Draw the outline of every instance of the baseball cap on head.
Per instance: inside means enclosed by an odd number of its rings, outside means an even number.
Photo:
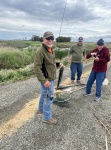
[[[83,37],[79,37],[78,40],[79,41],[83,41]]]
[[[46,38],[50,37],[54,37],[53,33],[50,31],[48,31],[44,33],[43,37]]]

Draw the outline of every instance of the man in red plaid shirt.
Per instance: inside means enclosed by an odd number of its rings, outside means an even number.
[[[98,101],[99,101],[99,100],[101,97],[102,84],[106,76],[107,66],[108,62],[110,61],[110,57],[109,50],[105,45],[104,47],[104,41],[103,39],[99,39],[97,42],[97,46],[93,51],[88,54],[87,53],[86,59],[89,59],[91,56],[94,60],[92,70],[89,76],[86,87],[86,94],[85,92],[84,96],[88,96],[91,95],[91,91],[92,85],[96,79],[96,90],[95,99],[93,100]]]

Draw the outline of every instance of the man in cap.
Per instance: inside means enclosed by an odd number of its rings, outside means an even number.
[[[96,79],[96,88],[95,99],[93,100],[98,101],[99,101],[100,97],[101,99],[101,94],[102,84],[106,76],[107,66],[108,62],[110,61],[110,57],[109,50],[105,45],[104,47],[104,41],[103,39],[99,39],[97,42],[97,46],[93,51],[88,54],[87,53],[86,59],[93,58],[94,60],[92,70],[89,76],[86,87],[86,93],[83,95],[86,96],[91,95],[91,91],[92,85]]]
[[[68,57],[68,63],[70,64],[71,78],[70,76],[71,82],[71,84],[74,84],[75,76],[77,72],[77,76],[76,80],[77,84],[81,84],[81,80],[80,82],[83,69],[83,65],[82,63],[83,53],[85,56],[85,48],[83,42],[83,37],[79,37],[78,40],[78,42],[74,45],[72,46],[69,52]]]
[[[44,33],[43,38],[43,42],[39,49],[37,50],[34,62],[35,75],[36,73],[37,78],[41,85],[41,94],[38,109],[38,115],[42,115],[42,121],[45,123],[52,124],[56,124],[57,120],[54,118],[53,118],[52,114],[51,105],[54,99],[54,81],[56,78],[56,67],[58,67],[55,62],[55,56],[53,51],[52,48],[54,40],[54,36],[52,32],[48,31]],[[60,64],[59,65],[60,67]]]

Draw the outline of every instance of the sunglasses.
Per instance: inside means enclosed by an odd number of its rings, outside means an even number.
[[[51,36],[51,37],[46,38],[46,40],[54,40],[54,37]]]

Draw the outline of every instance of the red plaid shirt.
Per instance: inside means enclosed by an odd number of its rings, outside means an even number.
[[[108,48],[104,46],[102,50],[99,51],[96,47],[94,50],[88,54],[87,53],[86,59],[89,59],[91,57],[91,53],[94,52],[96,52],[99,59],[99,61],[95,61],[94,59],[92,70],[96,72],[106,72],[107,70],[107,65],[110,60],[109,48],[108,50]]]

